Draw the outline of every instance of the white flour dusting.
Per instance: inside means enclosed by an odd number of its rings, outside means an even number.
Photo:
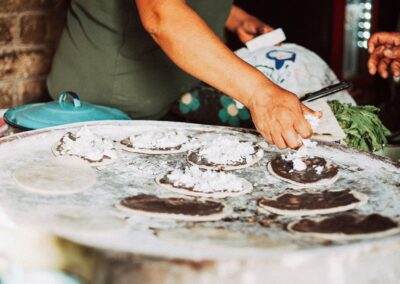
[[[252,192],[236,198],[230,197],[223,200],[229,207],[236,208],[232,216],[235,220],[196,223],[162,219],[132,216],[127,220],[128,226],[126,231],[118,231],[98,235],[81,220],[68,221],[58,217],[76,213],[76,207],[89,210],[97,218],[100,211],[102,215],[126,217],[113,208],[113,204],[126,197],[139,194],[153,194],[163,197],[170,197],[172,192],[160,186],[154,181],[155,177],[174,169],[187,166],[186,154],[154,156],[121,151],[115,163],[97,172],[97,181],[92,190],[67,196],[45,196],[18,189],[12,179],[12,175],[16,168],[27,163],[53,158],[50,150],[63,134],[70,132],[74,133],[81,128],[82,124],[17,134],[13,140],[0,143],[0,154],[2,161],[0,168],[0,208],[15,225],[52,230],[64,237],[95,247],[137,254],[199,260],[238,260],[254,259],[254,265],[262,261],[289,264],[283,269],[298,267],[299,260],[314,259],[318,265],[321,261],[320,251],[331,257],[332,263],[336,264],[338,251],[349,257],[349,263],[365,259],[366,252],[376,251],[377,243],[384,249],[385,255],[395,258],[398,264],[395,252],[399,246],[400,236],[372,241],[342,242],[334,242],[325,247],[322,241],[312,238],[299,238],[282,229],[284,224],[295,220],[294,217],[277,217],[271,223],[270,227],[263,227],[259,222],[265,217],[257,212],[257,200],[262,197],[270,197],[287,192],[288,185],[270,175],[265,174],[268,162],[282,152],[270,147],[264,154],[264,158],[251,167],[236,171],[236,175],[244,178],[256,187]],[[331,143],[319,142],[317,147],[309,149],[309,155],[321,157],[340,166],[340,178],[334,183],[333,188],[349,188],[368,195],[370,201],[356,211],[363,214],[378,213],[395,219],[399,218],[400,206],[399,197],[400,169],[386,160],[380,160],[374,156]],[[86,123],[91,131],[97,135],[118,141],[125,138],[130,134],[148,130],[152,128],[162,130],[174,128],[178,131],[193,133],[215,132],[220,135],[230,132],[242,141],[248,139],[239,131],[233,131],[229,128],[157,121],[98,121]],[[216,228],[222,232],[234,231],[251,235],[265,235],[272,240],[296,247],[293,252],[274,247],[264,246],[256,246],[244,238],[244,245],[228,244],[215,245],[215,240],[207,239],[213,248],[201,246],[197,241],[182,239],[173,242],[154,235],[154,229],[161,230],[187,228]],[[249,217],[256,218],[256,222],[252,223],[247,222]],[[103,220],[109,228],[112,224],[107,220]],[[257,143],[264,139],[259,137]]]
[[[229,164],[244,161],[249,162],[253,159],[252,155],[256,154],[256,150],[252,142],[243,142],[236,138],[219,137],[207,144],[202,147],[199,152],[199,157],[203,158],[212,163],[219,164]]]
[[[159,149],[174,148],[186,144],[192,140],[188,136],[181,132],[173,131],[162,131],[158,130],[156,131],[147,131],[142,133],[136,134],[131,135],[129,139],[131,143],[134,148],[143,149]]]
[[[213,170],[201,170],[195,166],[191,166],[193,167],[188,167],[183,170],[177,169],[166,175],[166,178],[176,187],[193,187],[193,191],[200,192],[208,193],[219,192],[240,192],[245,190],[243,179],[233,174],[229,173],[212,171]]]
[[[88,128],[84,126],[72,136],[71,138],[69,134],[64,135],[61,141],[62,141],[61,147],[57,149],[61,155],[69,155],[81,157],[93,161],[100,161],[106,156],[114,160],[117,156],[117,153],[114,145],[112,141],[98,136],[92,133]]]

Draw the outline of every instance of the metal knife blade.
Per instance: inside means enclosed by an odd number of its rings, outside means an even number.
[[[338,83],[324,88],[320,90],[315,92],[309,93],[300,98],[300,101],[305,102],[313,101],[322,98],[350,88],[352,85],[352,83],[347,81],[343,81]]]

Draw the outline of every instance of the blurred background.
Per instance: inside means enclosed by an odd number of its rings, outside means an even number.
[[[237,0],[236,4],[274,27],[281,27],[285,31],[288,41],[301,45],[315,52],[327,62],[341,79],[350,80],[354,83],[352,94],[359,104],[373,104],[382,108],[381,117],[386,125],[392,130],[400,130],[400,104],[399,87],[391,80],[384,80],[368,74],[366,65],[368,56],[366,45],[369,36],[376,31],[391,31],[400,30],[400,0],[309,0],[305,1],[289,0],[274,1],[270,0]],[[0,109],[32,102],[48,100],[45,81],[51,65],[51,60],[65,21],[65,14],[69,0],[0,0]],[[242,46],[232,35],[227,34],[228,45],[234,50]]]
[[[368,53],[366,48],[367,41],[371,34],[377,31],[400,31],[400,0],[309,0],[305,1],[285,0],[278,1],[268,0],[237,0],[237,4],[274,27],[282,27],[286,34],[288,42],[292,42],[303,46],[315,52],[327,62],[340,79],[353,81],[352,95],[359,104],[372,104],[381,108],[381,117],[385,125],[394,131],[400,129],[400,87],[391,80],[384,80],[377,76],[369,76],[367,68]],[[228,43],[234,49],[241,45],[232,35],[228,35]]]

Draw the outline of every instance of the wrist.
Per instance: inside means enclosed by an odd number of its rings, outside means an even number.
[[[261,101],[265,102],[271,100],[279,93],[283,91],[283,89],[269,80],[266,80],[260,84],[254,86],[250,93],[249,100],[249,107],[253,107],[257,102]]]

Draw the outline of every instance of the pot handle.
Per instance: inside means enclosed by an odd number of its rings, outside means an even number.
[[[61,93],[59,97],[59,104],[62,106],[67,100],[70,96],[72,98],[72,102],[74,107],[76,108],[81,107],[81,103],[78,95],[75,93],[71,91],[68,91]]]

